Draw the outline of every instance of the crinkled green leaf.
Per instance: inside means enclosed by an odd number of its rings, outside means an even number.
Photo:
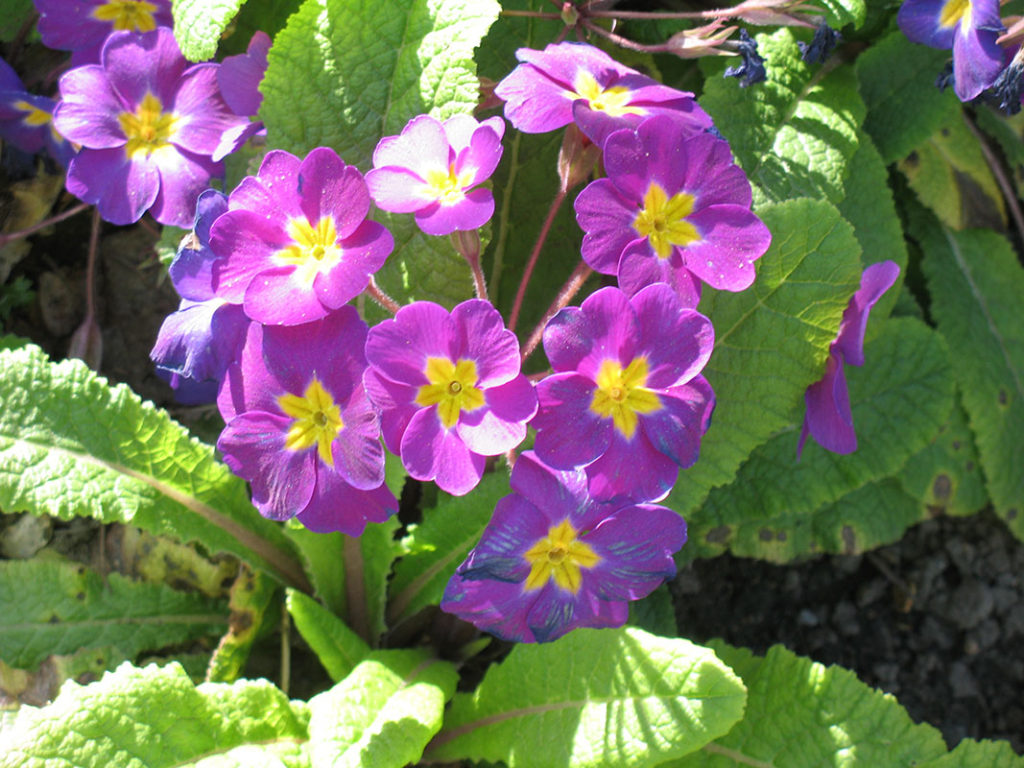
[[[792,31],[784,27],[771,35],[757,34],[759,50],[766,62],[767,81],[746,89],[740,88],[735,78],[722,78],[727,62],[718,58],[702,60],[702,68],[708,77],[700,103],[715,121],[716,126],[729,141],[739,163],[748,174],[759,200],[781,201],[803,196],[826,199],[837,204],[844,196],[843,181],[848,171],[847,166],[857,147],[857,130],[864,118],[865,108],[857,89],[857,82],[851,67],[810,67],[803,62]]]
[[[856,28],[863,24],[867,13],[866,0],[816,0],[815,5],[826,11],[826,23],[833,28],[838,29],[848,24],[852,24]]]
[[[729,483],[749,453],[779,430],[790,427],[802,407],[805,388],[821,376],[830,343],[834,339],[844,309],[861,282],[860,250],[851,228],[831,205],[822,201],[798,200],[767,207],[759,213],[774,235],[770,250],[758,262],[758,278],[752,287],[738,294],[706,290],[700,308],[713,321],[716,335],[715,350],[703,373],[715,390],[717,404],[712,424],[702,441],[698,463],[682,472],[666,504],[684,515],[696,507],[712,487]]]
[[[394,577],[390,585],[391,596],[388,614],[392,624],[410,617],[428,605],[437,605],[452,574],[478,540],[489,520],[498,500],[510,492],[508,474],[502,470],[485,476],[471,494],[459,497],[442,493],[436,507],[424,511],[422,523],[410,529],[402,544],[406,554],[396,563]]]
[[[1004,517],[1018,538],[1024,538],[1024,360],[1024,331],[1020,319],[1021,298],[1024,294],[1024,272],[1013,249],[1003,237],[991,231],[971,230],[956,233],[938,225],[916,232],[925,254],[923,265],[932,299],[930,309],[941,333],[946,337],[957,364],[952,369],[974,434],[989,495],[997,512]]]
[[[173,0],[174,35],[183,55],[190,61],[197,62],[212,58],[216,52],[219,41],[228,25],[238,12],[246,0]]]
[[[155,649],[222,632],[228,620],[225,603],[194,593],[179,592],[164,585],[132,581],[115,572],[103,577],[82,565],[38,560],[17,561],[0,561],[0,594],[4,595],[4,609],[0,616],[0,657],[14,666],[32,668],[50,654],[68,654],[83,648],[115,646],[132,658],[142,651]]]
[[[27,700],[32,702],[49,701],[56,698],[63,683],[68,680],[83,682],[95,680],[106,671],[112,670],[129,659],[124,652],[112,645],[96,648],[83,648],[66,655],[52,654],[46,657],[33,672],[13,667],[0,658],[0,694],[5,700],[4,706],[8,706],[13,702],[23,702]],[[197,678],[202,681],[205,663]]]
[[[280,526],[260,517],[250,502],[245,483],[215,459],[213,449],[189,437],[185,429],[123,385],[112,387],[77,360],[51,364],[38,348],[31,346],[0,354],[0,509],[52,515],[65,520],[75,516],[90,516],[105,522],[129,522],[146,530],[184,542],[198,541],[211,553],[228,552],[293,586],[306,586],[306,579]]]
[[[886,165],[902,158],[962,111],[960,105],[951,88],[942,93],[933,85],[949,57],[949,52],[910,42],[901,31],[894,31],[871,46],[857,59],[856,68],[861,93],[868,109],[863,129],[872,137]]]
[[[979,741],[964,739],[951,752],[936,759],[918,763],[917,768],[1024,768],[1024,758],[1015,753],[1008,741]]]
[[[858,444],[857,451],[845,456],[829,452],[808,438],[800,461],[795,458],[802,417],[752,453],[730,485],[714,489],[699,510],[688,517],[691,540],[703,550],[710,539],[715,548],[726,544],[735,554],[784,561],[807,554],[812,540],[823,537],[814,511],[863,486],[887,477],[927,444],[947,418],[952,406],[953,384],[948,350],[941,336],[917,320],[901,317],[887,322],[876,339],[865,346],[865,366],[845,368]],[[852,517],[833,516],[837,525],[859,525],[858,515],[868,519],[881,513],[877,509],[846,504],[842,511]],[[903,527],[919,519],[919,506],[912,503],[913,516]]]
[[[962,115],[957,114],[897,165],[922,203],[933,210],[944,223],[957,230],[967,227],[985,226],[1002,229],[1005,223],[1005,210],[1002,194],[979,144],[967,125]]]
[[[946,423],[927,447],[908,460],[897,476],[905,491],[916,499],[931,514],[940,513],[955,516],[966,516],[981,510],[988,502],[974,437],[969,428],[959,393],[954,396],[954,406]]]
[[[369,646],[342,621],[314,600],[300,592],[291,589],[287,591],[286,607],[296,627],[335,682],[342,680],[370,651]]]
[[[852,672],[836,666],[828,667],[796,655],[781,646],[772,646],[764,658],[754,657],[747,651],[716,642],[713,647],[741,676],[749,691],[746,711],[742,720],[728,733],[687,758],[665,764],[665,768],[733,768],[740,765],[761,768],[845,768],[855,766],[886,768],[921,766],[925,761],[946,753],[941,734],[930,725],[916,725],[894,697],[863,684]]]
[[[908,256],[901,223],[897,213],[892,193],[888,185],[888,171],[870,137],[862,129],[858,134],[858,148],[849,165],[850,172],[845,182],[847,195],[838,207],[841,214],[854,228],[854,234],[862,249],[862,262],[865,267],[883,261],[894,261],[900,268],[900,275],[895,285],[886,292],[872,310],[872,318],[887,317],[897,301],[905,276]]]
[[[195,687],[179,664],[138,668],[126,663],[88,687],[66,682],[55,702],[18,721],[15,728],[0,735],[0,768],[40,768],[57,765],[80,766],[114,766],[137,765],[152,768],[193,766],[284,765],[294,768],[309,764],[301,756],[302,743],[307,740],[307,715],[300,706],[293,709],[286,695],[266,681],[240,681],[234,684],[205,683]]]
[[[425,112],[441,119],[473,110],[480,92],[472,53],[501,11],[496,0],[307,0],[277,37],[268,57],[269,66],[261,88],[265,98],[260,113],[267,126],[269,145],[302,155],[318,146],[331,146],[349,163],[368,171],[373,149],[383,136],[399,134],[409,119]],[[438,301],[449,306],[472,295],[472,284],[468,269],[446,238],[432,238],[422,234],[409,216],[380,216],[395,236],[395,250],[377,276],[382,288],[402,304],[414,299]]]
[[[208,665],[206,676],[208,682],[233,682],[239,678],[249,658],[250,651],[262,627],[265,616],[278,586],[261,572],[244,568],[232,586],[230,596],[230,624],[227,632],[222,637]]]
[[[454,692],[458,677],[454,667],[419,650],[376,651],[356,667],[348,677],[328,691],[310,700],[310,749],[313,765],[337,768],[397,768],[420,761],[425,745],[441,726],[445,704]]]
[[[579,629],[548,645],[516,645],[505,661],[489,669],[475,693],[455,696],[443,729],[425,755],[430,761],[475,760],[501,761],[511,768],[578,766],[653,766],[694,751],[728,732],[742,716],[746,692],[738,679],[711,651],[684,640],[657,637],[634,627],[612,630]]]

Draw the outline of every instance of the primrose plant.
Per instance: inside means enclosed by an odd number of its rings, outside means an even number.
[[[42,44],[71,54],[53,99],[28,93],[14,68],[0,69],[0,135],[23,152],[47,152],[66,169],[65,189],[95,210],[93,229],[151,219],[165,227],[160,247],[180,303],[157,333],[150,357],[180,403],[214,421],[215,446],[199,440],[157,408],[71,362],[52,364],[30,344],[5,340],[0,395],[13,472],[0,474],[3,509],[131,523],[187,552],[192,574],[230,557],[233,586],[203,595],[110,575],[128,627],[170,614],[179,633],[100,642],[73,634],[100,609],[85,586],[83,611],[43,622],[69,625],[77,646],[19,651],[16,663],[31,667],[50,654],[113,647],[96,684],[68,683],[52,706],[22,710],[0,729],[0,767],[55,754],[110,762],[127,750],[148,765],[185,764],[227,753],[238,764],[403,766],[435,763],[580,766],[831,765],[849,749],[856,765],[897,766],[890,747],[920,765],[946,764],[940,735],[841,668],[825,668],[776,646],[764,657],[717,642],[696,646],[675,627],[671,582],[681,565],[726,551],[782,562],[826,551],[854,554],[893,540],[934,507],[934,478],[950,464],[944,434],[972,452],[959,466],[957,514],[991,504],[1008,519],[1024,483],[998,454],[1011,438],[976,384],[998,356],[1003,385],[1023,362],[999,345],[1005,328],[1020,328],[998,284],[1024,285],[1008,243],[992,232],[975,239],[904,159],[948,127],[959,102],[910,80],[898,86],[921,104],[892,119],[879,73],[951,66],[955,96],[1019,110],[1022,77],[1016,37],[1001,24],[998,3],[906,1],[898,11],[838,0],[824,9],[791,0],[759,0],[697,14],[599,10],[593,2],[294,0],[287,15],[258,2],[241,9],[165,0],[35,1]],[[244,662],[285,615],[330,678],[289,699],[292,635],[281,630],[281,687],[244,679]],[[134,667],[141,654],[221,635],[196,685],[181,665]],[[43,560],[0,576],[53,584],[100,575]],[[993,764],[999,745],[964,741],[965,764]],[[910,264],[915,285],[933,294],[928,316],[900,284]],[[988,325],[978,332],[971,309],[948,295],[984,298]],[[187,716],[211,724],[200,734],[177,733],[166,721]],[[86,401],[71,429],[46,414]],[[868,524],[877,506],[902,510],[897,520]],[[776,749],[778,728],[795,735],[792,756]],[[965,253],[986,261],[989,277],[969,274]],[[129,713],[151,737],[112,727]],[[968,337],[964,359],[954,371],[948,350]],[[89,710],[95,720],[71,726],[67,713]],[[835,704],[863,700],[864,718]],[[897,164],[907,181],[892,184],[886,165]],[[925,255],[908,262],[907,239]]]

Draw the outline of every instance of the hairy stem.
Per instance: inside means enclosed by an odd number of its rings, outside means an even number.
[[[514,332],[518,321],[527,286],[544,244],[550,231],[553,221],[566,197],[568,191],[560,189],[554,199],[530,255],[516,294],[509,321],[508,328]]]
[[[555,300],[544,315],[532,333],[522,351],[521,358],[524,363],[540,343],[544,329],[551,318],[567,305],[575,296],[593,271],[585,262],[581,261],[559,292]]]
[[[348,610],[348,622],[353,631],[372,646],[366,600],[366,593],[364,575],[364,559],[359,539],[343,534],[343,549],[342,554],[345,577],[345,586]]]
[[[12,241],[24,238],[38,231],[78,214],[89,208],[91,204],[85,203],[80,203],[74,207],[25,229],[0,235],[0,248]]]
[[[397,313],[401,306],[378,286],[374,277],[370,276],[366,292],[373,299],[384,308],[393,314]]]

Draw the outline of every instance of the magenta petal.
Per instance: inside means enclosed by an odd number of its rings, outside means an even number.
[[[432,203],[416,212],[415,221],[422,231],[429,235],[438,236],[448,235],[456,231],[468,231],[480,228],[492,217],[494,209],[493,195],[489,189],[479,188],[466,193],[462,200],[454,204]]]
[[[293,155],[282,150],[273,150],[266,155],[261,164],[257,177],[246,177],[229,195],[230,210],[245,209],[267,216],[298,218],[303,215],[296,182],[301,161]]]
[[[144,161],[135,162],[129,159],[123,149],[85,149],[73,158],[69,166],[66,184],[68,191],[85,201],[96,205],[104,219],[112,224],[125,225],[136,222],[152,205],[160,188],[160,174],[155,164]]]
[[[201,64],[192,67],[182,76],[173,105],[166,105],[166,109],[174,111],[180,121],[171,140],[174,144],[189,151],[210,156],[216,151],[226,131],[248,124],[248,119],[233,114],[223,100],[217,85],[217,64]]]
[[[337,474],[329,472],[321,465],[317,480],[317,492],[307,506],[296,516],[301,523],[313,532],[324,533],[337,531],[356,538],[362,534],[368,522],[379,523],[384,522],[397,511],[398,501],[385,484],[370,490],[358,490],[344,482]]]
[[[262,515],[277,520],[284,520],[292,517],[308,504],[316,486],[315,453],[311,451],[289,451],[284,448],[285,435],[290,425],[290,419],[258,410],[238,415],[228,423],[217,442],[217,447],[224,455],[225,461],[235,474],[250,482],[253,495],[253,502]]]
[[[563,127],[573,121],[572,98],[575,94],[564,85],[551,80],[538,68],[529,64],[520,64],[495,87],[494,94],[506,102],[504,112],[506,117],[517,130],[526,133],[542,133]]]
[[[455,431],[445,429],[439,419],[436,406],[420,409],[412,418],[402,439],[401,456],[404,465],[412,477],[419,480],[434,480],[441,489],[455,496],[465,495],[479,483],[485,464],[485,458],[468,450]]]
[[[400,455],[401,441],[411,419],[422,407],[414,404],[418,388],[398,383],[378,374],[371,368],[364,373],[364,384],[369,398],[381,415],[381,428],[383,437],[388,450],[397,455]]]
[[[477,367],[478,387],[492,387],[507,383],[520,374],[519,344],[515,334],[506,329],[500,313],[487,300],[471,299],[457,305],[451,312],[451,317],[458,334],[458,356],[472,360]]]
[[[548,323],[543,335],[543,346],[555,371],[574,370],[594,380],[604,360],[614,360],[628,366],[636,354],[636,317],[627,295],[615,288],[607,287],[597,291],[586,299],[578,311],[569,308],[560,312]]]
[[[643,428],[646,436],[655,450],[667,456],[678,465],[684,469],[693,465],[698,458],[701,440],[709,425],[715,402],[714,392],[703,376],[698,376],[687,384],[673,387],[666,393],[661,395],[662,410],[643,416]]]
[[[835,453],[848,454],[857,449],[857,438],[854,430],[847,386],[842,362],[834,352],[829,357],[824,377],[806,390],[805,395],[806,412],[804,425],[806,429],[822,447]],[[804,442],[802,437],[798,452]]]
[[[615,558],[606,558],[592,570],[595,591],[603,600],[622,601],[641,599],[677,573],[672,555],[681,549],[686,540],[686,523],[678,514],[664,507],[644,504],[622,508],[586,536],[586,542],[599,552],[615,552]]]
[[[533,386],[525,376],[520,375],[506,384],[485,390],[486,406],[473,412],[463,413],[456,427],[459,435],[470,451],[487,456],[498,455],[518,446],[526,436],[526,424],[537,411],[537,398]]]
[[[331,216],[334,220],[339,240],[345,240],[354,234],[369,214],[370,198],[362,174],[354,166],[347,166],[333,150],[325,147],[320,147],[311,151],[301,164],[295,182],[301,196],[301,208],[308,222],[315,225],[322,217]]]
[[[666,284],[654,284],[637,293],[631,301],[637,316],[639,333],[638,348],[645,350],[649,371],[646,386],[655,389],[661,389],[689,381],[703,369],[710,357],[714,346],[714,331],[710,320],[695,310],[686,309],[681,306],[677,294]]]
[[[376,412],[371,409],[365,401],[363,403],[346,408],[342,415],[344,427],[331,446],[335,469],[347,483],[359,490],[372,490],[384,482],[384,452],[379,440],[379,421]]]
[[[213,268],[214,284],[217,295],[233,303],[242,303],[247,288],[256,276],[274,265],[272,259],[273,254],[289,244],[290,240],[278,222],[264,217],[253,211],[233,209],[218,217],[211,228],[210,237],[211,248],[219,258]]]
[[[702,239],[681,249],[686,267],[706,283],[720,290],[741,291],[752,285],[757,275],[753,263],[766,252],[771,242],[771,233],[761,220],[748,209],[734,205],[717,205],[695,211],[688,219],[697,229]]]
[[[423,193],[425,181],[407,169],[395,166],[387,166],[370,170],[366,175],[365,179],[370,195],[377,206],[386,211],[397,213],[413,213],[433,203]]]
[[[386,137],[379,142],[373,154],[373,163],[375,168],[394,166],[407,169],[424,180],[428,172],[434,170],[446,170],[454,159],[442,122],[428,115],[421,115],[412,119],[403,129],[400,136]]]
[[[314,280],[314,288],[319,301],[331,309],[337,309],[359,295],[367,287],[369,276],[379,270],[394,247],[392,235],[379,223],[367,220],[342,243],[343,253],[342,259],[330,272],[317,275]]]
[[[491,177],[503,154],[502,140],[504,125],[499,116],[483,122],[473,131],[470,144],[459,152],[455,164],[455,170],[458,175],[469,169],[475,170],[469,186],[476,186]],[[467,116],[455,116],[446,122],[445,129],[451,139],[451,130],[449,124],[461,117],[465,117],[475,125],[475,120]],[[456,149],[459,145],[453,141],[452,146]],[[500,125],[500,130],[495,129]]]
[[[592,380],[575,373],[551,375],[538,383],[536,389],[539,401],[539,411],[530,424],[537,430],[534,448],[539,458],[553,467],[567,469],[588,464],[607,450],[611,440],[614,427],[611,419],[603,418],[589,408],[596,388]]]
[[[61,99],[54,110],[53,123],[56,130],[67,140],[94,149],[121,147],[128,140],[117,118],[127,107],[113,90],[103,69],[98,64],[71,69],[60,78]]]
[[[152,93],[167,110],[173,101],[179,80],[186,69],[187,63],[180,51],[170,28],[160,27],[148,33],[112,32],[104,45],[101,57],[102,64],[115,91],[133,108],[141,104],[147,93]]]
[[[400,309],[393,319],[384,321],[370,329],[366,347],[367,360],[372,366],[389,379],[418,387],[427,383],[424,371],[428,357],[438,357],[454,360],[460,352],[455,343],[456,335],[453,322],[447,310],[431,302],[415,302]]]
[[[626,247],[642,236],[632,227],[640,208],[640,203],[626,198],[609,179],[599,179],[592,182],[578,195],[574,205],[577,222],[584,232],[581,253],[587,264],[597,271],[606,274],[616,274],[621,255]]]
[[[865,269],[862,275],[860,288],[854,294],[844,313],[834,345],[846,363],[857,366],[864,365],[863,346],[868,318],[871,310],[884,293],[896,282],[900,272],[899,266],[890,260],[871,265]]]
[[[594,461],[585,467],[591,497],[600,500],[608,500],[617,497],[623,497],[642,502],[660,500],[666,496],[676,481],[679,465],[652,445],[644,433],[645,417],[641,417],[641,425],[635,433],[632,440],[627,440],[617,431],[613,433],[608,449]]]
[[[249,284],[245,292],[243,306],[247,315],[255,321],[269,325],[297,325],[317,320],[328,314],[329,309],[322,304],[306,280],[302,279],[293,266],[271,268],[259,273]]]
[[[162,224],[187,228],[194,219],[199,195],[208,188],[211,177],[222,174],[223,166],[202,155],[180,151],[171,159],[161,158],[157,164],[160,176],[160,185],[159,192],[150,209],[150,213],[156,221]]]

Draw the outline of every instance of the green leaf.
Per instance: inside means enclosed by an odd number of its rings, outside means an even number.
[[[361,663],[340,684],[310,700],[310,749],[313,765],[340,768],[371,766],[375,768],[398,768],[419,761],[425,746],[441,726],[445,703],[454,692],[458,676],[451,664],[429,656],[421,650],[376,651]]]
[[[314,600],[300,592],[290,589],[287,591],[286,606],[299,632],[316,654],[334,682],[338,682],[348,675],[360,661],[370,653],[370,647],[342,621]]]
[[[390,587],[391,599],[387,614],[392,625],[410,617],[426,606],[439,604],[446,585],[453,572],[477,542],[488,522],[498,500],[510,492],[508,474],[502,470],[485,476],[471,494],[458,497],[441,492],[437,506],[424,511],[423,523],[411,528],[402,544],[405,554],[397,563]]]
[[[14,668],[0,659],[0,690],[5,700],[5,706],[27,699],[31,701],[50,701],[58,695],[60,688],[66,680],[85,681],[94,680],[107,670],[112,670],[129,659],[121,650],[112,646],[97,648],[83,648],[67,655],[53,654],[46,657],[35,672]],[[202,680],[202,671],[198,677]]]
[[[230,623],[228,632],[222,636],[219,644],[208,665],[206,676],[208,682],[233,682],[239,678],[248,660],[251,648],[261,630],[264,619],[276,590],[276,584],[261,572],[244,568],[232,586],[230,596]]]
[[[821,377],[830,343],[834,340],[844,308],[860,284],[861,269],[858,246],[851,228],[832,206],[822,201],[797,200],[768,207],[759,213],[773,234],[773,244],[758,262],[758,277],[751,289],[738,293],[706,291],[699,309],[712,319],[716,334],[715,350],[704,372],[716,393],[717,405],[712,425],[702,440],[699,462],[681,475],[666,504],[684,515],[698,506],[712,487],[729,483],[749,453],[779,430],[790,427],[802,407],[805,388]]]
[[[163,585],[132,581],[115,572],[108,574],[105,581],[100,575],[82,565],[35,560],[0,561],[0,594],[5,595],[5,608],[0,619],[0,658],[17,667],[33,668],[50,654],[68,654],[83,648],[115,646],[130,658],[143,651],[190,641],[199,637],[221,634],[227,622],[227,612],[223,603],[194,593],[179,592]]]
[[[855,28],[863,25],[867,12],[865,0],[817,0],[816,4],[826,12],[826,21],[829,26],[838,29],[849,24],[853,24]]]
[[[1009,742],[1003,741],[979,741],[964,739],[951,752],[936,759],[918,763],[917,768],[1024,768],[1024,758],[1015,753]]]
[[[0,40],[7,42],[13,41],[21,27],[31,18],[34,10],[32,0],[1,0],[0,5]]]
[[[331,146],[350,164],[369,169],[373,150],[382,136],[398,134],[410,119],[425,112],[441,119],[460,113],[470,113],[479,100],[479,86],[472,54],[501,9],[494,0],[307,0],[277,37],[268,56],[268,69],[261,88],[265,98],[260,113],[267,126],[269,144],[301,156],[317,146]],[[380,215],[395,237],[395,250],[377,277],[383,289],[402,304],[415,299],[438,301],[449,306],[472,295],[472,284],[468,269],[446,238],[431,238],[421,233],[409,216]]]
[[[303,742],[307,739],[306,715],[302,708],[293,709],[286,695],[266,681],[241,681],[232,685],[207,683],[195,687],[179,664],[137,668],[126,663],[88,687],[66,682],[59,697],[51,704],[18,721],[15,727],[0,734],[0,768],[40,768],[45,765],[108,766],[135,765],[157,768],[194,765],[246,766],[307,765],[300,757]]]
[[[297,520],[289,522],[284,531],[297,549],[305,571],[313,587],[313,595],[322,601],[327,608],[336,615],[348,616],[347,597],[345,591],[345,565],[342,558],[344,535],[338,532],[328,533],[316,533],[304,527]]]
[[[828,67],[810,68],[803,62],[792,31],[784,27],[771,35],[757,34],[759,50],[766,62],[767,81],[743,90],[734,79],[722,77],[727,63],[719,58],[701,60],[707,78],[701,104],[730,143],[740,165],[760,192],[754,191],[761,200],[780,201],[803,196],[826,199],[837,204],[844,196],[843,181],[847,174],[847,165],[857,148],[857,130],[865,115],[865,107],[860,97],[852,67],[841,67],[830,72]]]
[[[66,520],[74,516],[90,516],[105,522],[129,522],[150,532],[185,542],[198,541],[211,553],[228,552],[288,584],[304,588],[307,581],[280,526],[259,516],[249,500],[246,484],[215,459],[213,449],[189,437],[187,431],[150,403],[144,403],[124,385],[111,387],[79,361],[69,360],[53,365],[37,347],[0,352],[0,509],[50,515]]]
[[[990,137],[989,146],[993,138],[1002,152],[1007,168],[1011,171],[1009,175],[1019,198],[1024,188],[1024,142],[1021,137],[1024,132],[1024,114],[1019,113],[1013,116],[1006,116],[992,109],[980,108],[975,114],[977,125]]]
[[[764,658],[752,657],[748,651],[714,643],[715,651],[741,674],[749,694],[744,719],[726,735],[686,758],[666,764],[663,768],[732,768],[739,765],[760,768],[816,768],[858,766],[877,768],[922,765],[925,761],[943,754],[946,750],[939,731],[928,725],[916,725],[891,695],[875,690],[858,680],[852,672],[836,666],[829,667],[798,656],[780,646],[772,646]]]
[[[1024,332],[1020,320],[1020,304],[1024,291],[1024,271],[1008,241],[991,231],[972,230],[956,233],[938,225],[916,232],[925,253],[923,268],[932,298],[931,312],[957,360],[953,370],[976,441],[989,494],[997,513],[1004,517],[1018,538],[1024,538],[1024,439]]]
[[[402,549],[394,537],[400,523],[395,516],[386,522],[369,526],[358,540],[348,539],[344,552],[347,559],[358,548],[361,570],[359,577],[362,583],[361,599],[357,604],[349,603],[349,620],[353,628],[359,628],[363,619],[369,634],[363,635],[373,642],[383,634],[386,628],[385,614],[387,598],[387,587],[393,564]],[[346,583],[352,583],[353,574],[346,562]]]
[[[944,223],[956,230],[970,226],[983,226],[1004,229],[1006,215],[1002,194],[977,139],[972,133],[961,114],[957,114],[897,165],[922,203],[932,209]]]
[[[203,61],[212,58],[216,52],[219,41],[228,25],[238,12],[246,0],[174,0],[172,9],[174,21],[174,35],[185,58],[193,62]]]
[[[810,543],[822,535],[815,510],[863,486],[886,477],[924,447],[937,432],[951,411],[953,390],[948,348],[941,337],[916,319],[900,318],[886,322],[879,336],[865,347],[865,366],[845,368],[858,444],[857,451],[845,456],[828,452],[809,438],[799,461],[795,458],[801,419],[754,451],[730,485],[712,491],[702,507],[688,518],[693,542],[703,548],[711,531],[714,546],[727,545],[734,554],[783,561],[808,554]],[[842,511],[852,517],[833,516],[836,524],[871,527],[870,518],[880,514],[879,510],[846,504]],[[912,503],[913,516],[903,527],[917,521],[920,507]]]
[[[646,597],[629,603],[629,613],[628,624],[653,634],[665,637],[675,637],[679,634],[671,592],[667,584],[663,584]]]
[[[896,303],[905,277],[908,256],[901,223],[897,213],[892,193],[888,185],[888,171],[870,137],[862,129],[858,134],[858,148],[849,165],[849,175],[846,180],[846,196],[838,207],[841,214],[854,228],[854,234],[862,249],[862,259],[864,267],[883,261],[894,261],[900,268],[900,275],[893,287],[883,295],[872,311],[872,318],[886,318]]]
[[[901,159],[961,112],[960,104],[950,88],[944,94],[932,85],[949,57],[949,52],[910,42],[898,29],[872,45],[857,59],[856,70],[860,85],[860,92],[868,109],[863,129],[872,137],[886,165]]]
[[[479,760],[502,761],[512,768],[579,766],[653,766],[698,749],[727,732],[742,716],[745,698],[743,684],[711,651],[681,639],[661,638],[631,627],[614,630],[579,629],[549,645],[516,645],[505,661],[490,668],[474,694],[456,695],[443,728],[425,755],[430,761]]]
[[[928,446],[910,459],[897,475],[905,491],[916,499],[929,514],[944,514],[954,516],[965,516],[980,511],[988,502],[974,437],[970,430],[959,393],[955,394],[953,410],[938,434]]]

